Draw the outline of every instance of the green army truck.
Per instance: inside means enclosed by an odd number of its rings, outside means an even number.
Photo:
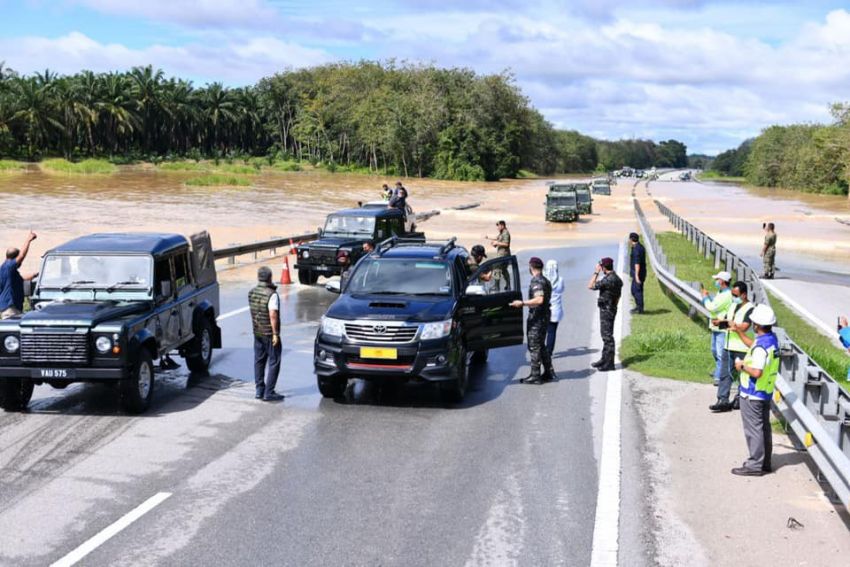
[[[592,207],[592,199],[590,186],[585,183],[580,184],[576,184],[576,191],[578,210],[579,214],[593,214]]]
[[[578,220],[579,211],[575,187],[575,184],[552,184],[547,195],[546,206],[546,222],[574,222]]]

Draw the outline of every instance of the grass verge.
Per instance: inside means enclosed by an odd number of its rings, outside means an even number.
[[[648,314],[633,317],[631,334],[623,341],[622,354],[623,361],[641,373],[664,377],[709,382],[708,372],[713,366],[713,359],[709,351],[709,332],[700,316],[699,323],[682,321],[681,314],[687,315],[688,308],[675,297],[667,297],[651,271],[644,290]],[[847,386],[847,373],[850,360],[846,353],[783,302],[771,295],[771,304],[776,314],[779,326],[825,370],[840,383]],[[675,232],[658,233],[658,240],[671,265],[675,265],[677,277],[685,281],[699,281],[711,290],[711,275],[715,273],[713,261],[705,259],[685,237]],[[668,358],[687,368],[669,368]],[[657,310],[667,310],[663,317],[654,316]],[[697,325],[702,333],[694,334],[693,325]],[[682,348],[676,347],[674,339],[682,341]],[[694,344],[697,336],[702,337]]]
[[[11,160],[0,160],[0,173],[6,172],[11,173],[16,173],[25,171],[26,167],[26,164],[22,162]]]
[[[697,179],[701,180],[710,181],[730,182],[739,183],[746,183],[746,178],[742,176],[727,176],[715,171],[706,171],[697,175]]]
[[[196,186],[251,186],[251,180],[237,175],[219,174],[205,174],[189,178],[185,181],[185,185]]]
[[[119,169],[115,165],[106,160],[100,159],[87,159],[77,162],[73,162],[60,158],[47,159],[40,162],[39,167],[44,171],[55,173],[87,175],[94,174],[110,174],[114,173]]]
[[[646,375],[700,383],[712,383],[709,373],[714,367],[714,360],[710,351],[710,333],[704,320],[689,319],[687,305],[665,291],[656,277],[652,266],[648,264],[648,277],[644,286],[645,314],[632,316],[630,333],[622,342],[620,354],[624,366]]]

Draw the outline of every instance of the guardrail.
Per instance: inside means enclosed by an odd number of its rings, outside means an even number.
[[[215,249],[212,254],[216,260],[224,258],[228,258],[230,263],[234,263],[236,256],[268,250],[276,251],[277,248],[289,248],[292,243],[312,241],[318,239],[318,233],[315,232],[292,236],[276,238],[268,240],[251,243],[233,245],[222,248]]]
[[[272,250],[274,256],[277,248],[286,248],[290,247],[292,243],[300,243],[312,241],[319,238],[318,232],[313,232],[293,236],[283,237],[279,237],[267,240],[250,243],[230,245],[226,247],[215,249],[213,255],[215,260],[226,258],[230,264],[235,263],[235,257],[246,254],[256,254],[261,251]],[[423,222],[431,218],[440,214],[440,210],[432,210],[419,213],[415,213],[414,222]],[[456,210],[465,210],[478,207],[481,203],[471,203],[450,208]]]
[[[777,379],[772,408],[784,418],[798,447],[807,450],[819,472],[819,480],[825,480],[845,510],[850,510],[850,395],[778,326],[775,330],[780,344],[780,375]],[[756,303],[766,303],[768,299],[758,277],[744,261],[656,200],[658,208],[680,232],[689,238],[708,259],[715,254],[715,268],[726,262],[727,269],[756,290]],[[700,294],[694,286],[675,277],[675,266],[670,266],[638,201],[633,199],[636,214],[656,276],[662,285],[690,306],[692,316],[696,311],[708,317],[708,312],[702,304]]]

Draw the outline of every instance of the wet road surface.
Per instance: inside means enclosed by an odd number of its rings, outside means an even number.
[[[471,390],[463,404],[454,406],[441,403],[435,388],[415,385],[390,393],[362,381],[353,381],[343,400],[322,400],[312,370],[312,345],[319,318],[336,296],[319,287],[282,287],[284,357],[278,390],[288,397],[280,404],[253,400],[251,329],[246,311],[221,320],[225,350],[216,351],[210,377],[190,378],[183,368],[159,374],[153,406],[143,417],[119,414],[116,393],[107,387],[75,385],[63,391],[39,386],[28,414],[0,414],[0,564],[41,565],[57,560],[152,496],[164,492],[171,496],[85,557],[83,565],[244,564],[326,565],[587,564],[590,557],[597,488],[597,466],[605,376],[588,370],[600,347],[594,295],[584,287],[597,258],[616,255],[616,245],[541,251],[538,255],[559,260],[566,283],[566,318],[559,330],[555,361],[559,382],[540,386],[522,385],[516,380],[528,374],[525,346],[491,351],[489,362],[471,371]],[[222,288],[222,314],[243,308],[250,283]]]

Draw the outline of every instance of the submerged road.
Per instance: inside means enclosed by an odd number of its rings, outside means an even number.
[[[84,565],[483,565],[584,565],[590,562],[598,484],[598,466],[607,375],[592,372],[588,364],[598,357],[599,339],[594,295],[584,287],[595,263],[602,256],[616,256],[617,246],[555,249],[537,252],[545,259],[557,258],[566,282],[566,319],[560,326],[555,358],[559,382],[538,387],[517,382],[528,373],[525,346],[492,351],[488,363],[471,370],[471,391],[461,406],[442,404],[434,388],[414,385],[391,394],[355,380],[343,400],[324,400],[318,393],[312,371],[312,345],[319,319],[335,296],[320,287],[282,287],[284,358],[279,390],[288,396],[281,404],[253,400],[251,327],[247,312],[238,312],[220,321],[226,348],[215,353],[210,377],[194,379],[183,368],[159,374],[153,406],[143,417],[118,414],[116,393],[106,387],[75,385],[63,391],[38,386],[29,413],[0,415],[0,565],[46,565],[65,557],[67,566],[85,553]],[[623,521],[620,530],[621,560],[628,546],[628,564],[644,563],[639,523],[643,514],[639,484],[639,456],[624,449]],[[243,308],[249,284],[222,288],[222,313]],[[65,556],[96,537],[73,557]]]

